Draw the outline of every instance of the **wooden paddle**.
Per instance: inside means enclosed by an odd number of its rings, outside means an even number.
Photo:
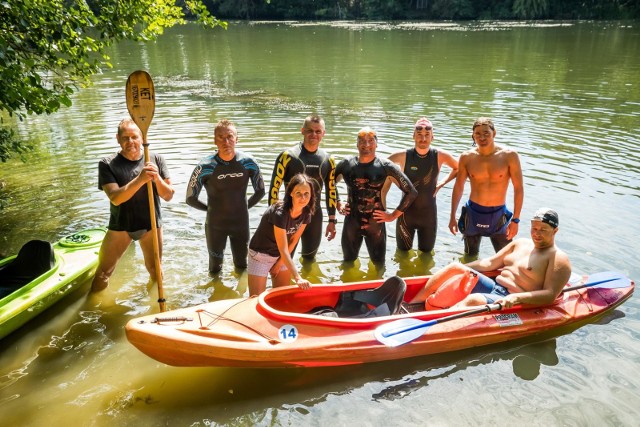
[[[145,164],[150,161],[149,151],[147,139],[147,132],[153,118],[155,109],[155,92],[153,82],[149,74],[144,71],[138,70],[130,74],[126,83],[126,101],[128,110],[132,119],[140,129],[143,137],[144,157]],[[153,185],[150,180],[147,185],[151,225],[151,229],[153,240],[153,250],[157,284],[158,284],[158,301],[161,313],[165,311],[165,301],[163,292],[159,245],[157,231],[153,189]]]
[[[374,335],[378,341],[387,346],[394,347],[408,343],[422,336],[430,326],[464,317],[466,317],[485,312],[498,311],[502,309],[501,304],[490,304],[482,307],[440,318],[427,321],[411,318],[401,319],[384,324],[375,329]],[[610,289],[628,287],[631,283],[630,279],[617,272],[602,272],[590,275],[585,283],[563,289],[562,293],[588,287],[597,287]]]

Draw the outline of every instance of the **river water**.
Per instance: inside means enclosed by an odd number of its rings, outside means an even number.
[[[228,30],[206,31],[194,25],[168,30],[155,44],[122,43],[111,49],[112,66],[74,96],[73,106],[49,117],[30,117],[19,125],[19,136],[38,141],[40,148],[27,164],[15,161],[0,165],[6,207],[0,216],[0,253],[10,255],[31,238],[54,240],[82,228],[107,224],[108,199],[97,187],[97,161],[118,149],[114,136],[118,121],[127,115],[124,86],[128,74],[136,69],[148,69],[156,84],[156,112],[148,134],[152,150],[165,155],[177,193],[173,201],[163,204],[165,225],[164,289],[169,309],[243,295],[247,276],[237,276],[227,264],[217,280],[208,278],[203,214],[183,203],[187,180],[198,160],[213,151],[213,124],[225,117],[238,124],[239,148],[255,155],[268,182],[277,153],[300,140],[301,120],[312,111],[325,117],[328,132],[321,144],[339,160],[356,152],[355,134],[365,124],[379,131],[378,153],[383,156],[412,145],[412,123],[423,114],[434,122],[435,144],[457,155],[470,146],[471,125],[477,116],[494,117],[498,141],[519,151],[526,185],[520,236],[529,236],[528,218],[540,206],[551,206],[561,214],[557,244],[569,254],[576,273],[616,270],[638,280],[640,271],[636,257],[640,171],[640,23],[544,23],[533,26],[516,23],[322,23],[233,23]],[[0,411],[4,425],[251,425],[510,425],[521,421],[533,425],[637,425],[640,414],[640,305],[637,295],[600,321],[545,342],[526,341],[432,357],[349,368],[276,370],[173,368],[149,359],[127,343],[123,327],[130,318],[158,311],[156,290],[148,287],[140,249],[134,244],[122,259],[107,291],[87,298],[88,284],[0,343]],[[316,284],[428,273],[462,257],[462,241],[447,230],[451,183],[439,193],[438,237],[434,254],[395,254],[395,226],[390,224],[386,269],[377,270],[368,263],[365,249],[355,267],[342,266],[339,239],[323,243],[316,263],[302,266],[303,274]],[[266,198],[249,213],[254,230],[266,205]],[[492,253],[488,240],[482,244],[481,257]],[[399,200],[398,192],[390,193],[390,206]]]

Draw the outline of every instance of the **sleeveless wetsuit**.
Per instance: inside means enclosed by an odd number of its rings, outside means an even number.
[[[321,242],[323,232],[322,227],[323,215],[321,207],[321,198],[322,188],[324,184],[326,206],[328,215],[335,215],[337,196],[335,184],[335,163],[333,157],[321,149],[311,152],[306,149],[302,142],[295,146],[282,152],[276,160],[270,185],[269,196],[269,206],[279,199],[279,190],[282,184],[286,187],[293,176],[299,173],[304,173],[315,181],[314,188],[316,199],[316,208],[312,221],[307,226],[301,237],[301,256],[307,259],[314,259]]]
[[[489,207],[480,205],[469,200],[462,208],[460,217],[458,221],[458,227],[463,235],[465,246],[465,253],[474,256],[478,254],[481,240],[483,236],[490,238],[495,251],[497,252],[512,241],[506,238],[506,229],[513,215],[507,208],[506,205]]]
[[[420,156],[414,148],[406,151],[406,156],[404,172],[418,192],[418,196],[396,222],[396,239],[398,249],[407,251],[412,248],[414,237],[417,230],[418,242],[418,249],[428,253],[433,250],[436,238],[437,226],[437,213],[436,198],[434,194],[439,173],[438,162],[438,150],[431,147],[425,156]]]
[[[151,230],[151,226],[147,185],[144,185],[127,201],[117,206],[110,202],[110,216],[108,228],[110,230],[141,234],[142,230],[147,231]],[[101,159],[99,163],[98,187],[101,191],[105,184],[115,183],[122,187],[138,176],[144,167],[144,156],[136,161],[130,161],[119,153]],[[161,178],[169,179],[168,169],[163,157],[158,154],[150,153],[150,161],[156,165]],[[157,192],[156,185],[153,184],[154,203],[156,220],[156,227],[162,227],[160,204],[161,200]]]
[[[377,223],[373,217],[374,210],[385,210],[382,200],[381,191],[387,177],[392,177],[397,181],[404,194],[397,209],[403,212],[408,208],[417,196],[417,192],[408,179],[396,164],[386,159],[381,159],[377,157],[369,163],[359,163],[357,155],[343,160],[336,166],[336,177],[342,176],[348,189],[348,201],[351,212],[345,218],[341,240],[344,261],[354,261],[358,256],[363,239],[366,244],[370,258],[375,263],[384,263],[386,251],[386,231],[385,222]]]
[[[224,161],[216,154],[208,156],[200,161],[194,170],[187,186],[186,203],[199,210],[207,211],[205,227],[205,233],[209,257],[209,272],[213,274],[221,270],[227,238],[229,238],[234,265],[237,269],[245,269],[247,265],[247,245],[249,241],[249,218],[248,209],[258,203],[264,195],[264,182],[257,162],[249,155],[240,151],[236,150],[236,156],[230,161]],[[207,204],[200,202],[198,198],[203,186],[207,193]],[[249,179],[252,183],[254,194],[247,200],[246,195]]]

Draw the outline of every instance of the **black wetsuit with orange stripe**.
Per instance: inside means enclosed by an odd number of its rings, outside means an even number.
[[[437,210],[435,190],[439,173],[438,160],[438,150],[431,147],[424,156],[420,155],[414,147],[406,151],[404,172],[418,192],[418,196],[411,205],[407,208],[402,216],[396,221],[396,238],[398,250],[408,250],[412,248],[416,231],[418,238],[418,249],[424,252],[431,252],[435,245],[437,226]]]
[[[322,189],[324,185],[326,206],[328,215],[335,215],[336,210],[337,196],[335,184],[335,160],[326,151],[319,149],[314,152],[308,151],[302,142],[297,145],[280,153],[276,160],[270,185],[269,196],[269,206],[279,200],[279,190],[283,183],[286,187],[293,176],[299,173],[304,173],[314,180],[314,189],[316,196],[316,206],[315,213],[310,224],[306,228],[301,237],[301,256],[307,259],[314,259],[321,242],[323,217],[321,206],[321,197]]]
[[[404,194],[396,209],[403,212],[412,204],[417,194],[415,189],[407,177],[396,164],[387,159],[376,157],[368,163],[360,163],[357,155],[341,161],[336,168],[336,177],[342,176],[348,189],[349,214],[345,218],[341,241],[344,261],[354,261],[358,256],[363,239],[367,247],[370,258],[374,263],[384,263],[386,251],[386,227],[384,222],[378,224],[373,216],[375,210],[385,210],[382,198],[382,189],[387,177],[393,178],[398,184]]]

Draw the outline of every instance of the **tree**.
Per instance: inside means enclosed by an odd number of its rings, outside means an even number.
[[[545,16],[548,12],[549,4],[547,0],[515,0],[513,7],[513,11],[516,17],[526,19],[530,19],[541,18]]]
[[[0,79],[3,87],[0,93],[0,111],[23,118],[26,113],[44,114],[56,112],[62,105],[71,106],[71,96],[78,87],[90,85],[90,77],[100,71],[101,67],[112,66],[104,50],[113,43],[125,39],[140,41],[153,39],[162,33],[164,29],[184,22],[187,17],[195,17],[207,27],[223,26],[227,24],[210,15],[201,0],[1,0],[0,5]],[[14,152],[21,153],[4,131],[0,136],[0,153]],[[0,160],[6,161],[6,154]]]

